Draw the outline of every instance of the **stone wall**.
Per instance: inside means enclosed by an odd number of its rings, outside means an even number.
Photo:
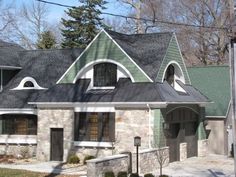
[[[22,144],[24,145],[16,144],[0,144],[0,155],[6,154],[7,155],[12,155],[16,157],[23,157],[27,158],[30,157],[34,157],[36,154],[36,145],[32,145]]]
[[[72,108],[57,109],[55,108],[43,109],[39,108],[38,113],[38,117],[37,146],[37,159],[43,161],[49,161],[50,159],[50,129],[53,128],[63,128],[64,152],[63,160],[66,161],[69,153],[70,152],[74,135],[74,109]]]
[[[156,171],[159,167],[160,169],[160,162],[163,166],[163,167],[168,165],[169,163],[169,148],[167,147],[162,147],[164,148],[156,149],[149,149],[143,150],[139,152],[139,172],[140,174],[144,174]],[[136,171],[136,153],[133,153],[132,158],[132,170],[134,174]]]
[[[87,161],[87,177],[104,177],[105,172],[111,171],[115,173],[113,174],[117,175],[118,172],[123,171],[128,171],[129,161],[128,155],[125,155],[121,154],[123,155],[118,155],[110,156],[102,158],[99,158]]]
[[[136,136],[140,136],[141,138],[141,145],[140,149],[145,149],[149,148],[149,143],[151,135],[150,136],[149,117],[149,113],[148,109],[140,110],[141,109],[137,110],[119,109],[121,110],[116,110],[116,120],[115,124],[116,136],[115,149],[115,153],[117,153],[125,151],[131,151],[131,152],[135,151],[134,142],[134,137]]]
[[[215,154],[219,154],[223,155],[227,154],[227,140],[226,135],[225,120],[223,119],[210,119],[208,120],[208,124],[206,128],[206,129],[209,133],[208,137],[209,147],[209,152]],[[220,147],[219,145],[220,143]]]
[[[199,157],[203,157],[207,155],[208,153],[208,140],[206,139],[204,140],[198,140],[198,155]],[[219,144],[218,146],[220,146]]]
[[[187,143],[180,143],[179,147],[180,145],[180,161],[183,161],[187,159]]]

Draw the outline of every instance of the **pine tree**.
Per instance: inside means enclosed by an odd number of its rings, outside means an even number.
[[[79,0],[82,5],[78,7],[74,7],[70,8],[66,12],[70,19],[66,20],[67,19],[62,18],[62,23],[64,27],[64,29],[62,29],[62,34],[64,38],[63,42],[62,43],[62,48],[69,48],[78,47],[83,48],[87,46],[93,39],[96,35],[98,31],[99,28],[104,27],[103,23],[102,22],[102,18],[98,17],[101,15],[101,10],[106,8],[103,6],[107,3],[103,0]]]
[[[40,49],[48,49],[55,48],[56,43],[56,39],[55,38],[51,31],[44,31],[41,35],[41,36],[37,44],[37,48]]]

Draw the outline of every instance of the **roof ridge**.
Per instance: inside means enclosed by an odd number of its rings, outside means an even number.
[[[21,52],[27,52],[40,51],[44,52],[55,51],[62,51],[65,50],[63,51],[67,50],[69,51],[70,50],[78,49],[81,50],[85,50],[82,48],[64,48],[56,49],[58,48],[54,49],[38,49],[24,50],[18,51]]]
[[[110,32],[115,33],[120,35],[133,36],[141,36],[146,35],[144,36],[148,35],[161,34],[173,34],[175,33],[170,31],[160,32],[146,33],[140,33],[134,34],[136,33],[128,34],[127,34],[115,31],[106,29],[104,29],[105,31],[109,33]]]

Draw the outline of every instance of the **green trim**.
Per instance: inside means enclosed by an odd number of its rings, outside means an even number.
[[[200,107],[200,111],[199,122],[197,133],[198,133],[198,140],[201,140],[206,139],[206,131],[204,127],[203,121],[205,120],[205,109],[204,107]]]
[[[101,31],[92,43],[85,50],[81,55],[72,65],[66,72],[63,76],[59,82],[60,83],[73,83],[74,79],[75,79],[78,72],[87,64],[100,59],[110,59],[115,61],[119,63],[125,67],[131,74],[135,81],[136,82],[150,82],[150,81],[140,69],[131,60],[119,47],[104,31]]]
[[[153,110],[154,114],[154,144],[153,146],[157,148],[163,147],[166,146],[166,139],[164,133],[163,126],[164,120],[163,111],[162,111],[159,109],[155,109]]]
[[[166,68],[169,63],[169,62],[173,61],[177,62],[180,66],[183,72],[184,78],[185,78],[185,82],[186,84],[190,84],[190,81],[186,67],[184,63],[183,56],[182,58],[181,52],[179,48],[177,40],[174,33],[171,39],[165,56],[163,60],[156,78],[157,83],[158,82],[162,82],[162,79]]]

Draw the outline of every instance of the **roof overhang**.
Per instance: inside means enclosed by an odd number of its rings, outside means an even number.
[[[36,109],[26,108],[0,108],[0,115],[7,114],[32,114],[37,115],[37,111]]]
[[[22,67],[12,66],[8,66],[0,65],[0,69],[4,69],[13,70],[18,69],[22,69]]]
[[[167,106],[166,102],[89,102],[85,103],[77,102],[71,103],[73,102],[28,102],[28,104],[33,104],[38,106],[36,107],[78,107],[95,106],[100,107],[109,106],[113,106],[117,108],[154,108],[163,108],[167,107]]]

